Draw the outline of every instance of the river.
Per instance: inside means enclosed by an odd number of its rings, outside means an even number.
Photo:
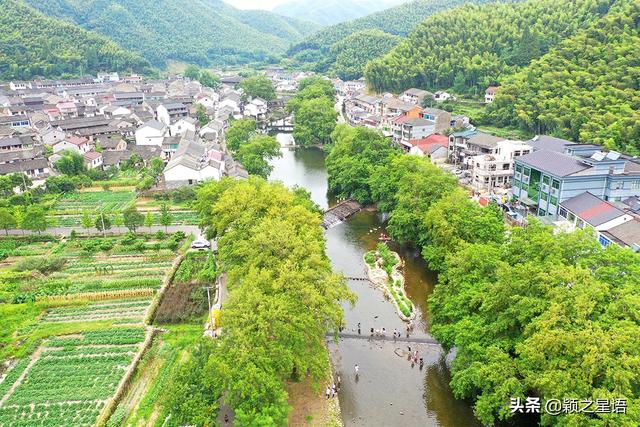
[[[345,426],[450,426],[482,426],[474,417],[468,402],[455,399],[449,386],[449,374],[442,348],[438,345],[370,341],[366,339],[343,339],[329,346],[335,370],[341,373],[342,383],[339,399]],[[363,254],[377,245],[379,233],[384,232],[380,216],[376,212],[362,211],[343,223],[327,231],[327,252],[335,269],[350,277],[365,277]],[[312,199],[324,209],[333,203],[327,196],[327,178],[324,153],[318,149],[283,149],[283,156],[272,163],[274,167],[270,180],[281,181],[289,187],[300,186],[310,191]],[[357,324],[361,324],[363,334],[368,335],[370,328],[386,328],[388,336],[395,329],[404,333],[405,325],[396,314],[393,304],[385,299],[382,293],[366,282],[349,281],[350,289],[358,295],[358,301],[353,307],[345,303],[346,332],[357,333]],[[418,255],[394,246],[405,261],[405,274],[407,293],[418,310],[413,337],[429,337],[429,318],[427,308],[427,297],[433,289],[435,278]],[[418,350],[425,363],[424,370],[412,366],[404,355],[409,345],[412,351]],[[278,135],[279,142],[287,144],[289,135]],[[359,364],[360,372],[357,381],[354,373],[354,365]]]

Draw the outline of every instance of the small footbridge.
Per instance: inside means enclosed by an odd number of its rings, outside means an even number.
[[[337,334],[340,339],[351,339],[375,341],[394,342],[421,344],[426,344],[441,345],[438,341],[433,338],[427,337],[410,336],[408,337],[404,336],[396,337],[385,335],[377,335],[349,333],[343,333],[345,332]],[[327,334],[327,339],[330,340],[335,336],[332,334]]]
[[[356,201],[348,199],[327,210],[324,215],[322,225],[324,229],[329,229],[343,222],[348,218],[358,212],[362,209],[362,205]]]

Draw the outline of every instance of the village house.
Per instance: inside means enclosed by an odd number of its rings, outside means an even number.
[[[183,140],[174,155],[165,168],[163,173],[165,184],[168,189],[178,188],[184,186],[190,185],[209,180],[220,180],[225,171],[224,153],[214,150],[208,150],[207,146],[195,141]]]
[[[473,156],[469,158],[469,165],[471,170],[472,184],[473,188],[480,192],[487,191],[491,192],[496,189],[501,188],[505,188],[511,184],[514,170],[514,162],[516,157],[528,154],[532,151],[532,147],[521,141],[502,140],[497,142],[495,147],[489,148],[492,144],[476,144],[480,147],[490,150],[490,154],[482,154]]]
[[[264,120],[268,112],[267,102],[260,98],[254,98],[244,106],[244,116],[253,118],[257,120]]]
[[[43,155],[43,151],[41,147],[26,148],[28,149],[0,151],[0,175],[6,175],[14,173],[24,173],[30,178],[37,179],[47,177],[50,173],[50,167],[48,161]]]
[[[149,145],[153,145],[162,146],[162,142],[168,131],[168,129],[165,124],[155,120],[150,120],[144,124],[135,131],[135,135],[136,145],[140,146]]]
[[[25,115],[18,115],[16,116],[0,116],[0,127],[6,126],[13,128],[21,128],[30,126],[29,118]]]
[[[120,135],[109,135],[107,136],[99,136],[96,140],[97,145],[101,149],[105,151],[124,151],[127,147],[127,143],[125,139]]]
[[[409,152],[410,154],[429,158],[434,163],[441,163],[446,161],[448,150],[448,137],[443,135],[434,134],[422,139],[408,141],[411,145]]]
[[[626,222],[599,233],[599,241],[603,246],[607,246],[609,242],[617,244],[624,248],[628,248],[636,252],[640,252],[640,222],[637,218],[633,220]]]
[[[401,117],[395,120],[394,134],[393,137],[394,142],[402,147],[408,152],[412,146],[410,142],[412,140],[421,140],[435,133],[436,126],[435,122],[421,118],[415,118]]]
[[[514,197],[522,204],[528,207],[531,213],[544,217],[557,217],[560,203],[587,192],[601,199],[614,203],[640,194],[640,160],[612,151],[606,151],[600,146],[592,144],[580,144],[545,136],[533,138],[530,144],[534,149],[532,153],[516,158],[512,192]]]
[[[439,91],[435,93],[433,99],[437,102],[442,102],[454,99],[452,95],[450,93],[443,91]]]
[[[226,130],[228,126],[227,122],[220,120],[216,119],[211,121],[206,125],[200,129],[199,133],[200,137],[207,141],[210,141],[218,143],[223,139]]]
[[[500,88],[496,86],[491,86],[486,89],[485,94],[485,103],[493,103],[495,99],[495,96],[498,92]]]
[[[435,123],[435,133],[443,133],[450,128],[452,119],[451,113],[444,110],[432,108],[424,108],[421,112],[421,117],[427,120],[431,121]]]
[[[21,135],[19,136],[15,136],[4,138],[0,138],[0,151],[21,150],[31,148],[36,144],[32,136],[28,135]]]
[[[40,135],[40,139],[43,144],[47,145],[52,146],[59,141],[65,139],[66,135],[60,128],[48,127],[41,131]]]
[[[434,95],[433,93],[420,89],[412,88],[407,90],[400,95],[400,99],[404,102],[412,104],[421,106],[426,98],[433,97]]]
[[[167,126],[171,125],[174,122],[183,117],[188,117],[188,110],[186,105],[180,102],[166,102],[168,103],[161,104],[157,107],[156,112],[157,120]]]
[[[95,151],[89,151],[83,155],[86,164],[88,169],[92,169],[101,168],[103,164],[103,157],[102,153]]]
[[[99,109],[100,113],[106,117],[111,118],[116,117],[127,116],[131,114],[131,111],[127,108],[123,106],[113,105],[106,105]]]
[[[463,168],[471,168],[471,157],[483,154],[496,154],[497,144],[505,139],[478,131],[475,129],[471,129],[460,132],[455,132],[449,135],[449,152],[448,154],[450,162]]]
[[[74,151],[80,154],[84,154],[91,150],[92,146],[87,138],[82,137],[74,135],[70,135],[59,141],[52,146],[54,153],[58,153],[65,150],[69,150]]]
[[[175,122],[169,126],[170,130],[170,135],[177,136],[185,134],[187,132],[196,132],[198,122],[196,118],[190,117],[182,117]]]

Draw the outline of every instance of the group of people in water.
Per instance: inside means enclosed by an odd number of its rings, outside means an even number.
[[[332,385],[327,386],[325,394],[326,394],[326,398],[328,399],[336,397],[338,392],[339,392],[341,384],[341,378],[339,374],[338,374],[334,381]],[[357,375],[357,369],[356,371],[356,377]]]
[[[378,337],[382,338],[386,337],[387,332],[385,328],[376,329],[372,327],[370,330],[370,338]],[[414,326],[412,321],[409,321],[406,326],[406,337],[409,338],[410,334],[413,332]],[[401,337],[401,333],[396,329],[394,328],[392,335],[394,340]],[[358,322],[357,326],[357,330],[358,336],[362,334],[361,324],[362,323]]]

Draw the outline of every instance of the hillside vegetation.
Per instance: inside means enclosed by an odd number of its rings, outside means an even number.
[[[177,60],[205,66],[213,64],[232,64],[275,59],[286,50],[288,46],[316,28],[313,24],[308,24],[262,11],[240,11],[218,0],[167,0],[160,2],[152,0],[89,0],[81,2],[70,0],[26,0],[34,7],[49,15],[66,19],[88,30],[92,30],[111,38],[122,46],[140,53],[156,66],[165,66],[168,60]]]
[[[469,2],[468,0],[417,0],[378,12],[355,20],[334,25],[321,30],[309,36],[289,49],[288,54],[296,62],[319,72],[332,71],[339,75],[342,73],[351,77],[360,77],[362,73],[361,67],[369,60],[376,58],[389,51],[392,46],[386,39],[381,48],[374,50],[367,48],[378,39],[371,41],[368,33],[361,33],[361,31],[379,30],[390,35],[405,36],[409,33],[428,16]],[[334,65],[341,53],[347,55],[357,51],[361,51],[349,70],[344,70],[342,65]],[[487,3],[496,0],[476,0],[472,3]],[[359,73],[352,75],[355,69]]]
[[[405,1],[403,0],[296,0],[280,5],[273,9],[273,12],[286,16],[313,22],[324,26],[331,25],[350,20],[359,18],[370,14],[396,5]]]
[[[501,91],[494,105],[490,106],[487,119],[501,125],[513,125],[539,133],[552,133],[577,141],[593,142],[634,154],[640,153],[640,57],[639,45],[640,3],[632,0],[618,0],[609,14],[589,28],[564,41],[539,60],[512,76],[504,80]]]
[[[456,91],[474,92],[499,82],[502,77],[510,74],[546,53],[550,48],[601,18],[608,10],[615,0],[533,0],[522,3],[501,3],[486,5],[466,5],[460,8],[431,16],[418,26],[414,32],[387,55],[368,64],[366,70],[366,77],[371,88],[377,91],[390,91],[399,92],[410,87],[432,89],[456,87]]]
[[[105,37],[81,29],[74,25],[49,18],[34,9],[14,0],[0,0],[0,75],[0,79],[5,80],[30,78],[35,76],[52,77],[77,76],[83,73],[94,74],[102,70],[109,70],[142,72],[149,67],[148,62],[138,55],[127,51]]]

